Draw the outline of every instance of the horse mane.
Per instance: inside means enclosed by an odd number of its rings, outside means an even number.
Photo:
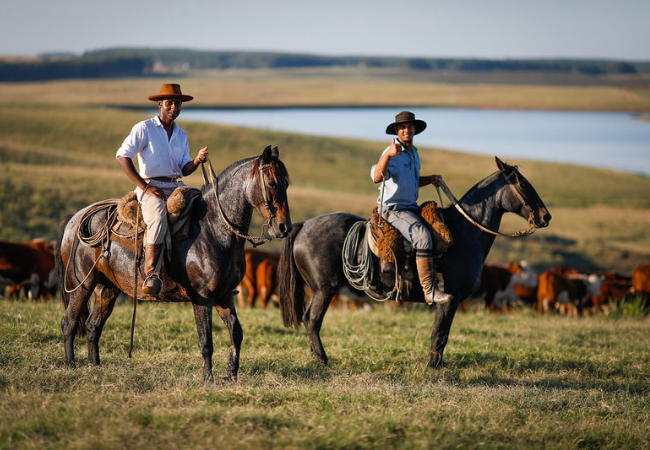
[[[223,176],[226,176],[240,167],[252,161],[253,161],[250,172],[251,177],[256,181],[259,179],[259,168],[262,163],[262,156],[253,156],[255,157],[250,157],[240,160],[234,162],[224,169],[221,173],[217,175],[217,179]],[[290,183],[290,179],[285,165],[278,157],[272,157],[269,165],[271,176],[277,180],[283,178],[287,181],[287,187]],[[211,187],[212,184],[208,178],[206,183],[202,188],[202,195],[206,195]]]

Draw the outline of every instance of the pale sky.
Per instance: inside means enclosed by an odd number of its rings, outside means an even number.
[[[69,52],[80,54],[85,51],[121,47],[182,48],[201,50],[227,50],[268,51],[330,55],[475,58],[501,59],[510,58],[597,58],[634,61],[650,61],[650,0],[413,0],[402,2],[382,0],[227,0],[142,1],[138,0],[64,0],[60,2],[48,0],[0,0],[0,55],[34,55],[51,52]]]

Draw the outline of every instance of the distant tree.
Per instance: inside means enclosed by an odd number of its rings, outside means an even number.
[[[636,68],[633,64],[626,62],[620,62],[615,65],[614,71],[615,73],[626,74],[634,74],[638,73],[637,69]]]

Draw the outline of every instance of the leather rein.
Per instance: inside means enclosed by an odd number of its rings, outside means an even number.
[[[477,222],[464,210],[447,185],[441,179],[441,186],[436,188],[442,205],[442,198],[440,195],[440,189],[442,189],[445,194],[459,212],[471,223],[482,230],[490,234],[516,238],[529,236],[535,232],[537,228],[534,223],[534,214],[532,209],[523,197],[517,188],[510,179],[514,175],[514,171],[509,174],[504,176],[507,184],[512,187],[517,196],[525,207],[529,210],[529,217],[528,222],[531,227],[527,230],[518,231],[512,234],[505,234],[498,231],[494,231],[487,228]]]
[[[245,234],[236,229],[235,225],[226,217],[221,205],[217,189],[216,175],[212,166],[210,159],[208,157],[207,162],[209,170],[207,173],[209,178],[219,211],[223,222],[230,231],[238,237],[246,240],[252,244],[254,248],[267,242],[271,241],[274,237],[269,237],[266,232],[270,226],[271,220],[275,217],[268,194],[265,180],[266,176],[264,169],[268,168],[271,164],[260,164],[258,170],[262,193],[266,210],[268,214],[266,221],[261,228],[261,233],[258,237]],[[201,166],[203,174],[204,184],[208,184],[208,177],[206,174],[205,163],[201,163]]]

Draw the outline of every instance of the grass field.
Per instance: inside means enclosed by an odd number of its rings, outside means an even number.
[[[139,307],[133,358],[127,356],[131,306],[119,304],[108,322],[101,341],[102,368],[87,367],[85,339],[76,339],[79,368],[65,370],[59,322],[63,312],[59,303],[0,302],[0,366],[0,448],[291,448],[585,448],[637,449],[650,447],[650,319],[642,316],[540,317],[527,308],[510,315],[487,314],[478,309],[456,315],[442,370],[426,368],[432,317],[424,307],[398,308],[380,303],[371,311],[331,310],[325,320],[322,336],[330,357],[330,365],[321,367],[310,355],[305,330],[283,329],[278,309],[249,309],[239,312],[244,332],[239,383],[202,384],[201,364],[191,306],[144,304]],[[215,376],[224,376],[228,341],[227,333],[215,313]]]

